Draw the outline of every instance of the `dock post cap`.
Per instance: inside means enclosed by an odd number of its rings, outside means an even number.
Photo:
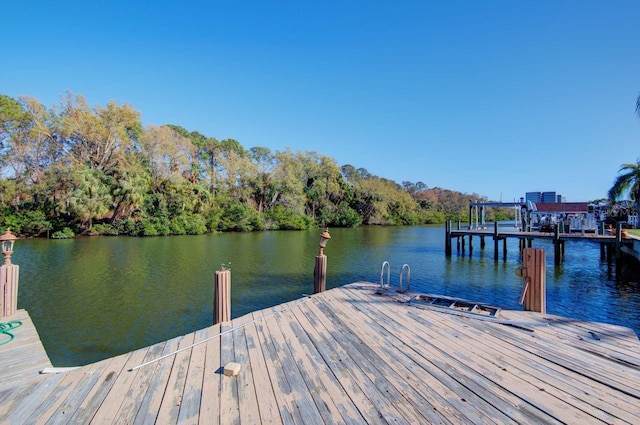
[[[241,368],[240,364],[233,362],[229,362],[224,368],[224,375],[227,376],[234,376],[238,375]]]

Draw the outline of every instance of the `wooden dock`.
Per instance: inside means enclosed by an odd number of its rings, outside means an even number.
[[[519,311],[501,311],[499,319],[468,317],[461,312],[406,303],[412,294],[376,293],[377,285],[359,282],[258,312],[158,344],[53,376],[39,376],[28,384],[0,391],[0,424],[65,423],[171,424],[238,423],[320,424],[324,423],[425,424],[549,423],[553,424],[640,423],[640,341],[629,328]],[[229,361],[242,365],[238,376],[229,377],[220,372]]]
[[[484,229],[462,228],[459,223],[457,229],[453,229],[450,221],[447,221],[445,229],[445,255],[451,257],[453,242],[455,238],[457,247],[464,251],[467,239],[469,252],[473,251],[473,238],[478,237],[480,241],[480,248],[485,249],[485,238],[492,238],[494,246],[494,260],[498,262],[500,241],[504,242],[502,252],[505,259],[507,254],[507,239],[513,238],[519,240],[520,250],[532,246],[533,240],[544,240],[551,241],[554,246],[554,264],[558,265],[563,261],[565,246],[565,242],[576,241],[585,241],[600,244],[601,259],[607,259],[610,263],[614,257],[618,258],[620,254],[622,245],[629,242],[620,238],[620,231],[617,236],[609,234],[600,234],[596,232],[584,233],[562,233],[556,228],[555,232],[525,231],[508,231],[500,230],[496,222],[491,229]]]

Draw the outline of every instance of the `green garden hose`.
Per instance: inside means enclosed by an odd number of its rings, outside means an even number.
[[[0,322],[0,334],[8,335],[9,339],[2,341],[0,341],[0,346],[8,343],[13,340],[15,336],[11,333],[9,332],[21,326],[23,322],[17,321],[12,321],[4,323]]]

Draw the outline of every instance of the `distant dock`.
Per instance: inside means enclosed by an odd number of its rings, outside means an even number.
[[[565,243],[572,241],[586,241],[600,244],[601,259],[611,262],[613,258],[619,257],[622,245],[627,242],[622,239],[620,230],[616,235],[606,234],[601,234],[597,232],[562,233],[556,228],[554,232],[526,231],[510,231],[501,230],[496,222],[487,229],[463,228],[459,222],[456,229],[452,229],[452,223],[448,221],[445,227],[445,256],[452,256],[453,241],[455,241],[457,249],[465,250],[467,245],[470,252],[474,249],[473,238],[478,237],[481,249],[485,249],[486,243],[485,238],[491,238],[494,245],[494,260],[498,261],[500,254],[500,241],[502,241],[502,255],[506,260],[507,250],[507,239],[511,238],[518,239],[520,251],[527,247],[531,248],[534,240],[547,240],[552,242],[554,246],[554,264],[561,264],[564,257]]]
[[[0,384],[0,423],[22,424],[41,423],[155,423],[160,424],[195,423],[319,423],[444,423],[477,424],[494,423],[640,423],[640,342],[633,331],[624,327],[527,312],[502,310],[499,317],[481,317],[451,308],[409,302],[414,294],[399,294],[391,290],[379,291],[379,285],[359,282],[257,312],[171,340],[56,375],[33,375],[31,381],[15,386]],[[231,362],[239,364],[239,374],[227,377],[221,370]],[[4,364],[7,346],[0,347],[0,364]]]

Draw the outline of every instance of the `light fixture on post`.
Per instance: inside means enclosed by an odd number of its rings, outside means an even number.
[[[4,260],[4,264],[0,266],[0,318],[11,316],[16,313],[17,309],[19,266],[11,264],[11,256],[13,252],[14,243],[17,238],[11,233],[8,227],[6,232],[0,236],[0,244]]]
[[[320,234],[319,253],[316,257],[314,272],[314,293],[323,292],[326,288],[326,272],[327,258],[324,254],[324,249],[328,241],[332,237],[329,233],[328,228],[327,228]]]
[[[320,238],[319,249],[320,247],[319,255],[323,255],[323,251],[328,241],[331,237],[329,233],[328,228],[327,228],[320,234]]]
[[[11,233],[9,228],[7,228],[6,232],[0,236],[1,245],[2,253],[4,257],[4,265],[11,265],[11,257],[13,250],[14,243],[17,238]]]

